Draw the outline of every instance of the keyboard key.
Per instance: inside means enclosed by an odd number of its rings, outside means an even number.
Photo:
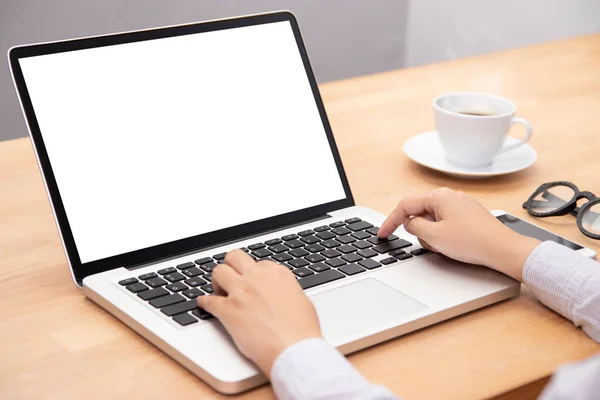
[[[359,231],[371,228],[373,227],[373,225],[365,221],[361,221],[357,222],[347,225],[347,228],[353,231]]]
[[[122,280],[118,282],[120,285],[125,286],[138,282],[138,279],[134,277],[130,277],[132,278],[129,278]]]
[[[245,247],[242,247],[241,250],[247,253],[249,252],[249,249]]]
[[[200,289],[195,288],[191,288],[193,289],[190,289],[182,291],[182,294],[191,299],[195,299],[200,296],[204,295],[204,291],[203,293]]]
[[[316,243],[320,241],[320,239],[315,236],[311,235],[307,235],[309,236],[305,236],[300,239],[303,242],[307,244],[312,244]]]
[[[323,246],[329,248],[333,248],[341,245],[342,244],[334,239],[330,239],[319,243]]]
[[[394,263],[398,261],[396,258],[392,257],[388,257],[388,258],[383,259],[379,262],[384,265],[388,265]]]
[[[413,257],[412,254],[406,253],[404,254],[403,254],[395,256],[398,260],[405,260]]]
[[[341,246],[336,248],[336,250],[340,252],[345,254],[352,253],[357,251],[357,248],[354,247],[350,245],[343,245]]]
[[[342,221],[337,221],[339,222],[335,222],[328,225],[332,228],[336,228],[346,225],[346,223]]]
[[[310,230],[306,230],[299,232],[298,233],[299,236],[306,236],[311,235],[315,232],[314,231],[309,229]]]
[[[336,270],[331,269],[326,271],[299,279],[298,282],[304,290],[318,285],[334,281],[345,277],[345,275],[341,273]],[[293,271],[295,272],[299,270]]]
[[[321,226],[314,228],[314,231],[317,232],[321,232],[331,229],[329,226],[325,225],[324,225],[322,226]]]
[[[347,263],[339,258],[335,258],[326,261],[326,264],[330,265],[332,267],[336,268],[347,264]]]
[[[182,282],[177,282],[166,286],[166,288],[173,292],[177,292],[185,290],[189,289],[187,288],[189,287]]]
[[[136,282],[126,286],[127,290],[128,290],[133,293],[136,293],[148,290],[148,286],[147,286],[140,282]]]
[[[300,248],[298,248],[289,251],[289,254],[297,258],[306,256],[310,254],[309,252],[304,249]]]
[[[320,262],[318,263],[313,264],[308,267],[316,272],[322,272],[331,269],[331,267],[323,263]]]
[[[406,252],[405,251],[400,249],[401,250],[395,250],[391,252],[389,252],[389,255],[393,257],[397,257],[399,255],[406,254]]]
[[[226,252],[222,252],[224,253],[220,253],[215,255],[214,254],[212,258],[214,258],[216,260],[224,260],[226,256],[227,253]]]
[[[203,279],[200,277],[193,277],[195,278],[188,279],[184,281],[188,286],[193,287],[201,286],[202,285],[207,284],[207,282]]]
[[[367,232],[373,235],[377,235],[378,233],[379,227],[374,226],[374,227],[367,229],[366,228],[366,232]]]
[[[329,258],[333,258],[338,257],[342,255],[343,254],[333,249],[329,249],[320,253],[321,255],[326,257]]]
[[[205,291],[206,293],[213,294],[214,292],[213,286],[212,284],[209,284],[201,286],[201,289]]]
[[[354,254],[350,253],[352,254],[347,254],[341,257],[344,260],[349,263],[354,263],[363,259],[363,258],[357,255],[358,254]]]
[[[326,259],[325,257],[319,254],[311,254],[307,256],[304,258],[312,263],[315,263],[323,261]]]
[[[161,275],[169,274],[177,271],[176,270],[174,267],[168,267],[160,270],[157,271]]]
[[[286,241],[284,244],[288,247],[293,249],[296,248],[303,247],[305,244],[302,242],[298,240],[294,239],[295,240]]]
[[[287,263],[291,266],[295,268],[300,268],[309,265],[309,262],[304,259],[300,258],[296,258],[298,259],[291,260]]]
[[[286,246],[282,244],[276,244],[274,245],[269,247],[268,250],[274,253],[280,253],[288,250],[290,249]]]
[[[348,275],[354,275],[365,271],[365,269],[356,264],[349,264],[339,268],[338,270],[343,272]]]
[[[340,228],[335,228],[331,230],[331,232],[339,236],[342,236],[350,233],[352,232],[348,229],[344,227],[338,227]]]
[[[185,301],[185,298],[179,294],[173,294],[165,296],[164,296],[151,300],[149,304],[156,308],[162,308],[167,306]]]
[[[393,241],[381,244],[374,247],[373,246],[373,250],[383,254],[383,253],[387,253],[394,250],[399,249],[406,247],[408,247],[412,245],[413,244],[403,239],[398,239]]]
[[[193,267],[193,268],[186,269],[181,272],[188,277],[194,277],[200,275],[202,275],[204,272],[198,268],[197,267]]]
[[[274,238],[276,239],[272,239],[265,241],[265,243],[267,246],[271,246],[282,243],[282,240],[278,238]]]
[[[372,269],[377,268],[381,266],[381,264],[374,260],[370,259],[366,259],[358,262],[358,264],[368,269]]]
[[[198,322],[198,320],[191,315],[187,313],[182,313],[184,314],[175,315],[173,318],[174,321],[183,326],[185,326]]]
[[[141,280],[146,280],[157,277],[159,275],[155,274],[157,273],[151,272],[139,276],[138,278]]]
[[[302,277],[300,278],[307,276],[314,274],[315,273],[311,270],[305,267],[303,268],[299,268],[294,270],[293,273],[299,277]]]
[[[195,260],[195,263],[199,265],[206,264],[214,261],[213,260],[211,257],[205,257],[197,260]]]
[[[260,249],[265,247],[267,246],[263,243],[257,243],[253,244],[246,247],[250,250],[255,250]]]
[[[139,297],[143,300],[147,301],[170,294],[165,288],[161,287],[158,288],[149,290],[138,293],[138,297]]]
[[[182,270],[188,268],[194,267],[196,265],[192,262],[187,262],[185,263],[184,263],[177,265],[177,269]]]
[[[212,282],[212,273],[207,273],[202,276],[203,279],[209,282]]]
[[[316,253],[325,250],[325,249],[326,248],[319,244],[313,244],[305,247],[304,249],[312,253]]]
[[[366,239],[372,236],[371,235],[365,231],[357,231],[359,232],[354,232],[350,235],[353,237],[360,240]]]
[[[352,218],[347,219],[344,221],[348,224],[357,223],[355,222],[360,222],[361,220],[360,218],[354,217]]]
[[[344,244],[347,244],[352,243],[356,241],[356,239],[348,235],[344,236],[341,236],[336,238],[336,240]]]
[[[281,238],[284,241],[288,241],[293,240],[298,238],[299,236],[295,234],[288,234],[290,235],[286,235]]]
[[[214,318],[214,316],[203,309],[201,308],[197,308],[193,310],[192,309],[192,314],[199,318],[201,320],[207,320],[213,318]]]
[[[359,241],[352,243],[353,246],[361,250],[367,248],[374,246],[372,244],[366,241],[362,240],[360,241]]]
[[[278,262],[282,263],[293,259],[293,257],[286,253],[280,253],[272,256],[271,258],[277,262]]]
[[[168,316],[172,316],[178,314],[190,311],[197,308],[197,304],[195,300],[190,300],[188,301],[182,302],[161,308],[161,312]]]
[[[419,248],[419,249],[412,250],[410,253],[415,256],[417,256],[425,254],[429,252],[427,249],[423,248]]]
[[[250,253],[256,257],[261,258],[263,258],[268,257],[274,254],[274,253],[264,248],[260,248],[260,249],[252,251],[252,253]]]
[[[336,235],[328,231],[324,231],[317,234],[315,235],[319,238],[323,240],[326,240],[331,239],[336,237]]]
[[[201,265],[200,268],[204,271],[208,273],[212,273],[212,272],[217,265],[216,263],[212,262],[210,263]]]
[[[394,235],[391,235],[386,238],[380,238],[376,236],[372,237],[366,240],[376,245],[392,241],[398,239],[398,236]]]
[[[167,284],[167,281],[159,277],[157,277],[146,281],[145,283],[151,287],[154,288],[162,286]]]
[[[356,253],[360,256],[366,258],[370,258],[375,256],[379,254],[378,253],[370,249],[365,249],[358,252]]]
[[[170,274],[164,275],[164,279],[165,279],[170,282],[175,282],[186,279],[185,278],[185,276],[178,272],[175,272]]]

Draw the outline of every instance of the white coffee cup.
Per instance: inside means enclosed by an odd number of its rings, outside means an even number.
[[[515,104],[508,100],[498,96],[479,93],[450,93],[435,98],[433,102],[434,118],[439,139],[449,161],[458,166],[468,168],[477,168],[491,165],[496,155],[510,151],[524,144],[532,137],[532,127],[524,118],[514,118],[516,110]],[[505,145],[505,139],[514,123],[521,123],[526,129],[525,138],[516,143]]]

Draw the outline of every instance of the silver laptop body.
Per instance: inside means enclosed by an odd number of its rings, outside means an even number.
[[[195,296],[212,294],[211,272],[229,249],[244,248],[256,258],[270,258],[287,266],[316,305],[325,338],[344,355],[520,294],[520,283],[485,268],[461,264],[422,250],[416,239],[400,229],[386,242],[376,240],[376,230],[385,216],[366,208],[355,205],[295,18],[286,11],[231,19],[17,47],[8,51],[11,70],[74,279],[86,295],[221,393],[238,393],[266,382],[255,366],[241,356],[218,321],[193,306]]]

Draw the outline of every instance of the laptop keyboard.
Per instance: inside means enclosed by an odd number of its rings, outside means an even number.
[[[419,248],[408,252],[404,250],[413,244],[394,235],[384,239],[377,238],[377,232],[379,228],[359,218],[351,218],[314,228],[252,244],[242,249],[256,260],[272,260],[287,267],[296,277],[303,290],[351,276],[427,253],[427,249]],[[196,297],[213,294],[212,271],[220,263],[224,262],[226,252],[208,256],[119,281],[124,288],[182,326],[213,318],[211,314],[196,306]]]

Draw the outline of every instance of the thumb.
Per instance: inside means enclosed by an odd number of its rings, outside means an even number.
[[[404,223],[404,227],[407,232],[425,241],[430,243],[433,235],[437,229],[437,223],[420,216],[416,217],[413,217],[409,219]]]

